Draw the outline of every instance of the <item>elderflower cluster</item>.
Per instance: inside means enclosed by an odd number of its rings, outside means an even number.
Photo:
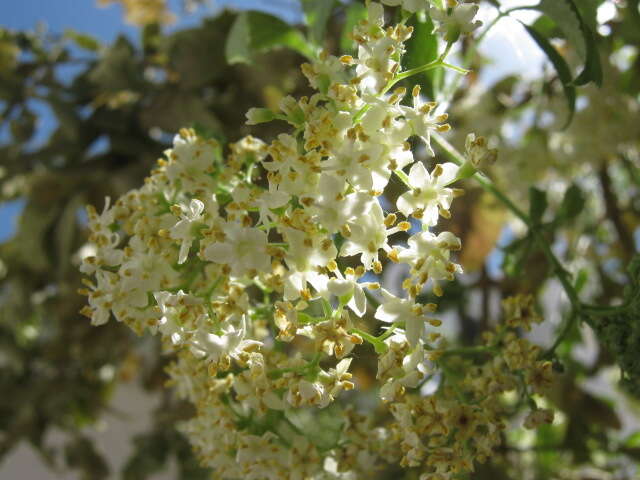
[[[489,354],[504,343],[505,356],[469,368],[459,395],[449,379],[435,396],[420,397],[420,386],[442,369],[448,356],[440,342],[435,304],[417,300],[427,286],[440,297],[443,283],[462,271],[453,257],[462,244],[454,234],[437,229],[440,217],[449,218],[452,200],[462,192],[452,186],[458,179],[458,165],[437,162],[432,169],[414,158],[409,140],[418,137],[432,156],[430,133],[448,131],[447,116],[412,89],[410,106],[402,102],[408,93],[402,88],[389,92],[400,69],[403,44],[413,32],[410,26],[385,27],[383,6],[370,2],[367,18],[356,27],[357,58],[322,55],[316,62],[302,66],[315,95],[282,100],[279,113],[254,108],[247,114],[250,124],[273,118],[285,119],[294,129],[267,144],[249,135],[225,149],[214,140],[203,139],[191,130],[182,130],[140,189],[132,190],[99,212],[89,206],[90,239],[96,254],[84,259],[81,270],[90,277],[83,292],[89,299],[83,312],[98,326],[113,317],[138,332],[159,335],[167,352],[176,354],[168,372],[176,392],[195,406],[196,416],[181,425],[203,465],[214,468],[218,478],[277,479],[355,479],[401,460],[403,466],[421,466],[427,476],[435,472],[442,478],[473,467],[474,460],[483,461],[498,442],[501,425],[496,395],[513,388],[515,372],[536,384],[546,382],[548,369],[536,366],[538,351],[511,332],[490,343]],[[348,402],[358,387],[352,366],[358,359],[354,352],[371,344],[377,356],[377,396],[390,414],[386,421],[371,413],[355,412]],[[405,264],[409,272],[397,297],[377,281],[388,262]],[[393,174],[408,187],[389,208],[384,195]],[[318,426],[314,419],[322,411],[330,411],[326,425]]]

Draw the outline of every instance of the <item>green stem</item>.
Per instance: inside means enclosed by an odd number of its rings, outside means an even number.
[[[392,335],[397,326],[396,324],[392,324],[392,325],[390,328],[377,338],[379,341],[383,341],[385,340]]]
[[[377,353],[384,353],[387,349],[387,345],[377,337],[374,336],[360,329],[356,328],[351,328],[349,331],[350,333],[354,333],[360,336],[372,345]]]
[[[386,86],[382,93],[385,93],[393,87],[398,82],[410,77],[439,67],[443,67],[451,69],[465,75],[470,72],[468,70],[448,63],[445,60],[449,53],[453,45],[452,43],[448,43],[442,54],[436,59],[428,63],[418,67],[404,71],[396,75]]]
[[[578,318],[575,310],[572,310],[563,327],[561,331],[556,338],[552,346],[543,354],[542,358],[547,359],[551,358],[555,355],[555,351],[557,348],[571,331],[574,327]]]

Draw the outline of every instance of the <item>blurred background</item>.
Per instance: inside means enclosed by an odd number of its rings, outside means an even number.
[[[191,411],[163,388],[166,362],[155,339],[138,337],[116,322],[97,328],[77,313],[86,300],[76,293],[82,282],[77,267],[86,239],[84,204],[101,209],[107,196],[115,198],[139,184],[182,126],[227,142],[250,133],[269,141],[284,125],[244,126],[245,112],[252,106],[276,107],[283,96],[310,93],[298,66],[305,60],[296,44],[255,37],[246,45],[246,57],[231,56],[227,42],[240,12],[257,11],[275,32],[310,31],[304,5],[296,0],[25,0],[3,4],[0,39],[0,479],[117,478],[209,478],[210,473],[198,467],[187,442],[173,427]],[[638,113],[640,85],[640,13],[637,1],[589,0],[574,2],[481,1],[479,17],[490,30],[457,46],[451,61],[474,71],[463,78],[437,70],[414,80],[451,115],[450,142],[462,150],[467,132],[486,136],[501,155],[487,173],[521,208],[535,210],[553,249],[572,276],[583,301],[610,306],[628,300],[633,282],[627,269],[640,243],[640,123]],[[575,328],[558,350],[563,380],[553,404],[559,413],[554,424],[535,433],[513,430],[503,451],[473,478],[637,479],[640,454],[640,367],[634,356],[640,349],[640,319],[632,313],[605,318],[601,329]],[[450,341],[471,345],[500,318],[500,299],[519,292],[535,294],[546,321],[529,334],[536,342],[549,347],[563,324],[568,302],[526,229],[489,195],[469,182],[466,196],[456,201],[450,222],[443,226],[463,239],[462,261],[466,274],[446,288],[442,304]],[[324,35],[312,32],[332,54],[353,49],[347,31],[365,13],[361,2],[330,2]],[[408,45],[407,68],[428,62],[439,51],[428,18],[414,21],[416,33]],[[387,283],[399,285],[406,271],[389,269]],[[548,43],[537,42],[522,24],[535,28]],[[564,66],[573,76],[585,72],[582,82],[567,80]],[[549,56],[548,45],[562,57]],[[388,198],[398,195],[391,184]]]

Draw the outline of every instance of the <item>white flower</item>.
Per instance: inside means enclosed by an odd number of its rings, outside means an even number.
[[[318,191],[311,195],[313,202],[311,210],[323,227],[330,233],[335,233],[349,220],[353,217],[355,203],[353,194],[348,196],[344,195],[345,185],[344,179],[328,173],[322,173],[319,178]]]
[[[339,271],[335,271],[339,278],[333,278],[328,281],[328,290],[339,298],[350,297],[347,306],[361,318],[366,312],[366,298],[363,287],[368,285],[357,282],[358,276],[353,272],[346,273],[345,279]]]
[[[221,335],[207,332],[203,329],[197,330],[189,342],[193,352],[199,356],[206,357],[207,360],[215,364],[223,361],[226,356],[237,358],[240,352],[262,345],[262,342],[246,339],[247,331],[246,317],[243,316],[241,328],[237,328],[232,325],[225,325],[222,329]]]
[[[404,51],[403,42],[410,37],[412,29],[397,27],[384,30],[384,8],[380,3],[370,2],[368,8],[368,19],[356,29],[354,37],[358,43],[358,57],[356,61],[356,74],[359,81],[358,86],[361,91],[373,94],[377,94],[382,91],[399,67],[400,56]]]
[[[437,236],[428,231],[424,231],[411,236],[408,241],[409,248],[403,249],[398,253],[399,262],[408,263],[411,267],[411,275],[416,278],[418,286],[423,286],[430,278],[434,284],[433,288],[436,295],[441,295],[442,291],[438,284],[438,280],[453,280],[455,273],[461,273],[463,268],[449,260],[451,251],[460,249],[460,240],[449,232],[442,232]]]
[[[419,94],[419,89],[415,88],[413,92],[413,107],[400,105],[399,108],[407,120],[411,128],[413,134],[421,138],[425,144],[427,150],[431,156],[436,156],[430,144],[431,131],[444,132],[450,130],[450,125],[445,123],[448,117],[446,113],[436,115],[435,111],[437,104],[434,102],[423,102]]]
[[[270,257],[267,252],[267,237],[266,233],[256,228],[244,227],[240,224],[235,222],[228,222],[225,226],[224,231],[225,241],[211,243],[204,248],[203,259],[210,261],[230,265],[233,276],[241,276],[251,271],[257,271],[266,272],[270,270]]]
[[[296,270],[290,270],[284,281],[284,298],[287,300],[295,300],[302,296],[305,300],[309,300],[318,296],[328,298],[328,293],[327,289],[328,277],[324,274],[320,274],[313,270],[298,271]],[[307,283],[311,284],[317,293],[317,295],[312,294],[307,287]]]
[[[207,173],[213,172],[213,166],[217,155],[216,151],[220,146],[213,140],[204,140],[198,137],[192,130],[183,129],[174,138],[173,148],[165,151],[165,155],[169,160],[165,168],[166,177],[174,184],[180,184],[183,190],[198,191],[214,191],[216,182]]]
[[[350,233],[340,251],[340,256],[348,256],[361,254],[361,262],[367,270],[371,269],[373,262],[378,260],[378,250],[381,248],[390,249],[387,240],[387,230],[384,220],[384,214],[377,200],[372,199],[360,216],[353,220],[349,223]]]
[[[303,406],[317,405],[321,404],[326,392],[324,386],[317,382],[312,382],[302,379],[292,386],[287,393],[286,399],[291,405],[297,408]]]
[[[418,162],[411,166],[408,178],[411,189],[400,196],[396,203],[398,210],[406,216],[412,215],[417,218],[422,220],[423,224],[430,226],[436,225],[440,214],[448,218],[448,213],[454,194],[453,190],[446,187],[455,180],[459,167],[452,163],[438,164],[430,175],[422,162]]]
[[[457,4],[457,2],[452,2],[455,6],[451,9],[441,10],[434,6],[430,6],[429,10],[429,14],[433,20],[439,24],[438,31],[444,33],[446,41],[451,43],[456,41],[460,35],[469,34],[482,25],[482,21],[472,21],[477,13],[479,8],[476,4],[467,3]]]
[[[178,264],[182,264],[186,261],[190,248],[194,238],[193,226],[198,224],[203,218],[202,214],[204,210],[204,206],[203,202],[197,199],[192,199],[188,206],[180,205],[180,219],[171,229],[169,233],[170,237],[180,243],[180,249],[178,257]]]
[[[326,235],[316,231],[305,232],[294,228],[281,227],[281,232],[288,245],[285,258],[290,273],[285,282],[285,299],[290,300],[296,299],[301,295],[308,295],[306,283],[310,282],[321,295],[326,295],[326,284],[328,280],[327,276],[318,272],[318,267],[324,267],[335,258],[337,251],[332,239]]]
[[[465,156],[468,162],[470,162],[475,168],[479,168],[483,165],[490,165],[496,162],[497,156],[497,150],[488,148],[486,139],[482,136],[476,137],[475,133],[469,133],[466,138],[465,143]]]
[[[97,268],[104,266],[112,266],[121,265],[123,258],[123,251],[117,248],[120,241],[119,234],[111,230],[115,224],[115,212],[114,208],[110,208],[110,197],[106,197],[103,212],[99,215],[93,206],[87,206],[87,213],[90,232],[89,240],[91,245],[96,246],[95,255],[88,255],[83,259],[80,271],[85,274],[90,275],[95,273]]]
[[[391,402],[404,392],[405,387],[411,388],[415,388],[424,377],[426,369],[424,362],[425,360],[425,354],[422,342],[420,340],[414,348],[408,351],[408,344],[403,334],[396,333],[384,341],[388,347],[388,351],[378,358],[378,370],[376,378],[386,380],[381,388],[379,394],[382,400],[386,402]]]
[[[395,296],[382,288],[383,301],[376,311],[375,318],[382,321],[390,323],[403,322],[408,343],[412,347],[416,346],[424,333],[425,323],[427,319],[424,314],[433,310],[423,305],[416,304],[413,299],[402,299]]]

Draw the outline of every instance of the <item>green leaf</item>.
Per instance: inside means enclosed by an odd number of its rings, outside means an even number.
[[[570,45],[575,49],[579,57],[584,63],[584,68],[574,81],[574,85],[583,85],[592,81],[601,87],[602,82],[602,72],[596,40],[591,27],[584,21],[580,11],[573,0],[542,0],[534,8],[540,11],[553,20],[562,31]]]
[[[586,57],[586,45],[583,37],[582,28],[582,23],[579,13],[570,0],[542,0],[535,8],[553,20],[556,24],[563,32],[567,40],[575,49],[579,57],[584,61]]]
[[[587,44],[587,56],[585,65],[583,70],[574,81],[574,84],[579,86],[584,85],[592,81],[598,86],[602,87],[603,76],[602,67],[600,61],[597,44],[596,45],[595,35],[590,31],[585,31],[585,40]]]
[[[412,16],[408,24],[415,29],[411,37],[406,43],[406,52],[403,58],[403,70],[407,70],[419,67],[435,60],[438,56],[438,40],[437,36],[434,32],[434,26],[432,20],[424,13],[420,15]],[[419,74],[414,77],[417,82],[421,87],[424,93],[431,99],[435,99],[442,79],[443,69],[435,69]]]
[[[555,69],[562,84],[569,111],[568,117],[564,127],[568,126],[572,119],[575,110],[576,92],[575,87],[572,81],[572,75],[570,69],[565,60],[552,45],[547,38],[546,38],[533,28],[528,26],[523,23],[523,25],[532,38],[548,57]]]
[[[640,447],[640,431],[636,431],[636,432],[630,435],[623,441],[623,445],[626,447],[631,448],[636,448]]]
[[[89,74],[89,80],[103,91],[113,92],[123,90],[135,90],[143,87],[145,83],[141,68],[136,58],[135,48],[127,38],[121,35],[117,39],[108,49],[102,52],[101,57],[99,61]]]
[[[574,285],[575,291],[579,294],[586,284],[588,280],[589,276],[588,271],[583,268],[578,271]]]
[[[555,222],[560,223],[571,222],[583,210],[585,202],[585,197],[581,189],[573,183],[566,191],[562,202],[558,210]]]
[[[324,40],[324,35],[327,23],[334,5],[334,0],[302,0],[302,6],[305,17],[305,22],[309,30],[309,38],[317,47],[322,47]]]
[[[530,187],[529,192],[529,199],[530,203],[529,208],[529,215],[531,219],[534,224],[539,224],[547,208],[548,204],[546,192],[538,189],[534,187]]]
[[[229,64],[242,63],[251,63],[250,32],[250,27],[248,17],[248,13],[243,13],[239,15],[231,28],[225,47],[225,53],[226,59]]]
[[[79,47],[85,50],[94,52],[98,51],[101,45],[99,41],[94,37],[90,35],[83,33],[78,32],[72,29],[65,29],[63,36],[71,40]]]
[[[365,19],[367,15],[367,9],[360,3],[352,3],[346,8],[345,20],[340,41],[340,47],[341,51],[345,52],[354,51],[354,42],[351,36],[353,30],[360,20]]]
[[[232,27],[225,48],[227,62],[231,64],[240,63],[251,63],[254,55],[278,48],[289,48],[296,51],[309,58],[313,57],[313,52],[301,32],[285,22],[273,16],[264,13],[253,11],[240,13]]]

